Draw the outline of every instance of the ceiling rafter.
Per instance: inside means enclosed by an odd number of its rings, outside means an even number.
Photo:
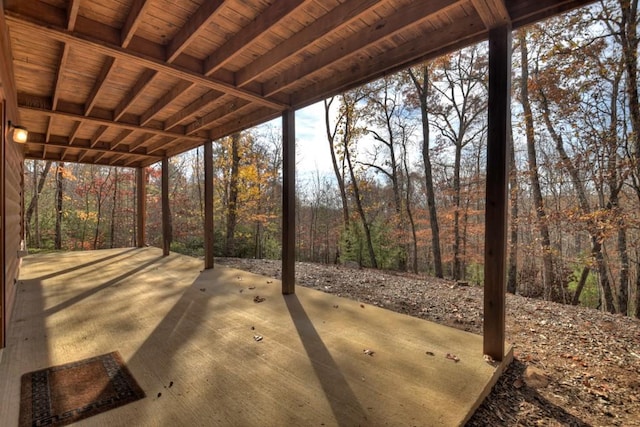
[[[244,108],[248,105],[250,105],[248,101],[235,99],[225,103],[221,106],[217,108],[200,118],[187,125],[185,132],[188,136],[200,130],[210,126],[214,123],[227,115],[240,110]]]
[[[164,130],[170,130],[181,123],[194,115],[203,108],[223,96],[223,93],[213,90],[208,92],[177,112],[166,120],[164,121]]]
[[[193,82],[181,81],[163,95],[160,99],[155,102],[153,106],[140,117],[140,125],[144,126],[165,108],[173,102],[187,90],[193,86]]]
[[[99,98],[100,93],[104,90],[105,84],[111,71],[114,69],[116,61],[114,57],[107,57],[102,67],[100,72],[97,77],[93,87],[85,103],[84,111],[84,115],[87,116],[90,114],[96,102]]]
[[[485,25],[487,29],[492,29],[502,25],[509,24],[511,20],[507,9],[503,0],[472,0],[472,4]]]
[[[139,126],[138,121],[132,122],[123,121],[114,122],[112,119],[112,112],[95,108],[94,111],[95,115],[84,116],[78,112],[78,106],[74,104],[66,102],[60,102],[58,110],[51,110],[50,99],[26,94],[19,94],[19,110],[36,112],[50,116],[71,119],[80,122],[94,123],[95,124],[115,127],[123,129],[138,130],[142,130],[149,133],[180,138],[184,138],[203,141],[204,137],[191,134],[189,135],[174,131],[166,131],[162,129],[153,128],[148,126],[144,127]]]
[[[120,45],[125,48],[128,46],[135,33],[150,2],[147,0],[134,0],[131,9],[127,15],[127,19],[120,33]]]
[[[71,0],[67,8],[67,29],[71,31],[74,29],[76,22],[78,14],[80,4],[80,0]]]
[[[146,153],[134,152],[124,149],[115,150],[109,147],[108,144],[100,144],[94,147],[91,147],[91,140],[83,139],[77,139],[75,144],[71,145],[68,137],[57,135],[52,135],[49,142],[45,142],[45,134],[30,132],[30,144],[62,148],[66,149],[73,148],[89,150],[96,152],[112,153],[119,153],[127,155],[147,155]],[[159,157],[150,155],[149,157]]]
[[[90,141],[90,148],[94,148],[100,139],[108,129],[109,127],[105,125],[100,125],[94,135],[92,137]]]
[[[126,111],[142,94],[145,88],[149,86],[158,73],[154,70],[146,69],[138,79],[133,86],[122,99],[114,111],[114,120],[117,121],[124,115]]]
[[[200,7],[189,19],[168,44],[166,50],[166,61],[170,63],[174,61],[193,40],[206,28],[207,24],[213,20],[217,14],[225,0],[213,0],[211,1],[205,1]]]
[[[339,49],[326,49],[310,60],[305,61],[283,74],[273,78],[263,84],[263,92],[267,97],[278,93],[292,85],[301,79],[317,72],[335,63],[349,58],[374,44],[391,38],[402,31],[416,26],[426,21],[432,16],[441,14],[457,6],[459,2],[453,3],[449,0],[432,0],[428,2],[423,1],[412,3],[403,9],[403,13],[381,19],[362,31],[358,31],[342,41]]]
[[[238,88],[230,84],[204,75],[185,68],[169,64],[153,56],[145,55],[114,45],[107,40],[98,38],[94,35],[87,35],[75,32],[68,32],[53,25],[44,26],[32,21],[32,18],[26,17],[7,10],[7,20],[17,27],[63,42],[69,43],[80,48],[91,49],[102,54],[126,60],[151,69],[212,89],[222,91],[241,98],[281,111],[287,108],[287,104],[277,100],[268,98],[256,93],[243,89]]]
[[[311,0],[297,0],[295,1],[276,1],[250,23],[239,31],[224,44],[217,49],[205,60],[204,67],[205,75],[209,76],[222,67],[242,52],[272,27],[288,16],[297,9]]]
[[[440,56],[480,40],[485,36],[487,31],[485,27],[474,20],[472,16],[467,17],[447,26],[412,40],[407,41],[395,49],[393,55],[385,54],[372,59],[358,68],[343,71],[338,78],[328,84],[327,82],[315,85],[305,90],[304,96],[300,93],[295,93],[290,97],[294,108],[300,108],[314,102],[319,101],[335,93],[337,87],[339,91],[344,91],[360,85],[380,74],[380,72],[393,73],[425,59]],[[457,41],[453,43],[447,41],[452,35],[457,37]]]
[[[379,0],[364,0],[362,1],[348,1],[337,6],[297,33],[277,46],[266,54],[258,58],[236,73],[236,82],[239,87],[244,86],[270,70],[283,60],[305,49],[312,43],[322,37],[339,30],[350,24],[360,16],[377,4]]]
[[[115,150],[128,136],[134,133],[134,131],[130,129],[123,129],[116,138],[113,139],[110,143],[110,148],[111,150]]]

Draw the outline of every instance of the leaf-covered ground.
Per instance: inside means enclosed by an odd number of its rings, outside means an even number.
[[[472,426],[640,426],[640,321],[593,310],[507,295],[507,340],[514,345],[515,359],[468,424]],[[373,270],[305,263],[296,263],[296,280],[298,284],[475,333],[482,333],[482,289],[474,286],[456,286],[453,282],[408,274],[395,274]],[[220,258],[218,263],[271,277],[280,278],[280,261]]]

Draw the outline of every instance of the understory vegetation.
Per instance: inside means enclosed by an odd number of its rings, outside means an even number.
[[[513,32],[511,169],[510,178],[508,292],[640,317],[640,103],[638,99],[638,1],[609,0]],[[418,273],[483,285],[484,223],[487,129],[488,50],[486,44],[477,44],[324,100],[324,114],[314,119],[322,124],[323,147],[316,147],[302,137],[297,142],[297,153],[308,156],[325,149],[331,159],[325,170],[298,168],[296,210],[297,260],[324,263],[351,263],[358,266]],[[25,229],[28,248],[82,250],[135,245],[135,169],[37,161],[25,162]],[[218,256],[278,259],[281,254],[282,132],[276,122],[214,141],[214,195],[215,251]],[[169,159],[169,185],[173,251],[195,256],[203,256],[204,183],[202,147]],[[147,168],[147,238],[150,245],[161,246],[162,234],[160,164]]]

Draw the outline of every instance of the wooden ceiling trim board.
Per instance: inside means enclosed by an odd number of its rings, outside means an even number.
[[[129,50],[113,44],[107,40],[96,37],[97,33],[87,35],[76,31],[69,32],[54,25],[42,25],[39,19],[15,13],[7,9],[7,20],[13,25],[27,31],[31,31],[65,43],[69,43],[79,48],[92,50],[99,53],[119,59],[125,60],[172,76],[181,79],[212,89],[222,91],[241,98],[281,111],[287,108],[286,104],[279,101],[268,99],[261,95],[203,75],[181,66],[169,64],[155,57]]]
[[[339,5],[288,39],[284,41],[266,54],[260,57],[236,73],[236,83],[240,88],[251,82],[262,74],[267,72],[287,58],[305,49],[308,45],[321,38],[350,24],[360,16],[377,4],[379,0],[365,0],[363,1],[349,1]]]
[[[503,0],[472,0],[472,3],[478,14],[484,23],[487,29],[491,29],[510,23],[510,17]]]
[[[292,0],[286,1],[280,0],[276,1],[250,23],[232,37],[223,45],[210,55],[205,61],[204,67],[205,75],[209,76],[222,67],[242,52],[272,27],[294,12],[305,4],[311,0]]]
[[[81,150],[79,154],[78,153],[77,162],[79,163],[83,163],[83,161],[86,156],[89,152],[88,150]]]
[[[123,154],[119,154],[114,156],[108,161],[108,165],[110,166],[113,166],[119,161],[125,157],[127,157]]]
[[[67,29],[71,31],[74,29],[76,22],[78,14],[80,4],[80,0],[71,0],[67,8]]]
[[[208,23],[212,21],[216,16],[224,0],[214,0],[210,1],[206,0],[200,7],[189,19],[187,22],[167,45],[166,61],[170,63],[174,61],[190,43],[194,39],[206,28]]]
[[[119,103],[114,111],[114,120],[118,121],[126,111],[142,94],[145,89],[153,80],[157,76],[158,72],[150,69],[146,69],[134,85],[127,93],[127,94]]]
[[[101,152],[97,154],[94,158],[94,162],[97,163],[99,163],[106,154],[110,152],[108,151],[104,151],[106,152]]]
[[[140,125],[143,126],[153,119],[156,115],[173,102],[181,95],[193,86],[193,82],[181,81],[171,89],[163,96],[148,110],[140,117]]]
[[[433,0],[428,2],[415,2],[403,9],[403,13],[394,15],[380,20],[362,31],[357,32],[340,42],[340,49],[334,48],[325,49],[314,57],[301,63],[285,73],[270,80],[263,84],[263,91],[266,96],[270,96],[280,92],[305,77],[318,72],[327,67],[337,62],[342,61],[381,41],[388,40],[407,28],[416,26],[426,21],[432,17],[454,7],[459,7],[460,1],[454,2],[447,0]]]
[[[109,111],[103,110],[98,110],[102,113],[103,117],[97,116],[84,116],[77,113],[73,112],[74,104],[68,103],[60,103],[60,108],[54,111],[50,109],[50,103],[47,98],[37,97],[32,95],[20,94],[20,104],[19,109],[23,111],[30,111],[40,113],[52,117],[58,117],[102,125],[111,126],[123,129],[140,130],[154,134],[179,138],[185,138],[193,140],[200,141],[205,138],[192,135],[188,136],[181,133],[171,132],[149,127],[142,127],[137,124],[123,121],[113,122],[110,116],[107,118],[103,116],[111,115]]]
[[[116,62],[115,58],[109,56],[104,63],[99,74],[96,79],[95,83],[89,95],[85,104],[84,113],[85,117],[89,115],[99,97],[100,93],[104,88],[104,84],[108,76],[112,70],[115,66]]]
[[[194,115],[200,110],[224,95],[219,91],[211,90],[196,100],[167,119],[164,123],[164,129],[168,131]]]
[[[148,7],[151,1],[143,0],[134,0],[130,10],[127,16],[127,19],[120,33],[120,44],[124,49],[129,45],[139,25],[147,7]]]
[[[225,116],[243,108],[250,104],[247,100],[235,100],[227,103],[220,107],[215,109],[209,113],[187,125],[185,134],[190,135],[213,124],[215,121],[219,120]]]
[[[49,139],[51,135],[51,130],[53,119],[52,117],[49,117],[47,121],[46,132],[45,131],[46,138],[45,136],[45,141],[49,141]]]

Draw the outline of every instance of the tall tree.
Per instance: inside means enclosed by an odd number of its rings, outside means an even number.
[[[56,169],[56,204],[55,227],[55,233],[54,246],[56,250],[62,249],[62,225],[63,213],[64,171],[64,162],[57,162]]]
[[[227,207],[226,238],[226,243],[225,250],[226,256],[235,256],[235,231],[237,222],[239,171],[241,158],[240,155],[240,141],[241,137],[240,133],[236,133],[231,136],[231,172],[229,186],[229,195]]]
[[[534,124],[529,93],[529,61],[526,30],[522,29],[517,32],[521,55],[520,100],[523,108],[528,160],[528,174],[533,198],[534,208],[536,212],[537,226],[539,230],[543,264],[543,291],[545,299],[556,301],[560,300],[560,294],[558,290],[558,284],[553,265],[553,256],[546,212],[543,200],[538,170]]]
[[[429,90],[430,86],[429,79],[429,66],[425,63],[417,70],[409,69],[408,73],[414,85],[418,95],[420,112],[421,112],[422,134],[423,138],[422,142],[421,151],[424,168],[425,182],[425,187],[431,233],[431,248],[433,256],[434,268],[434,273],[436,277],[443,278],[443,274],[442,259],[440,245],[440,235],[435,196],[430,149],[429,112],[428,107]]]
[[[40,248],[40,233],[38,213],[39,203],[39,197],[42,192],[48,174],[52,163],[51,161],[46,161],[42,170],[39,175],[36,173],[38,161],[33,160],[34,188],[33,194],[26,211],[25,218],[27,237],[29,241],[31,227],[30,227],[32,216],[36,213],[35,223],[34,225],[35,237],[34,242],[36,247]],[[35,183],[36,177],[38,175],[37,183]]]

